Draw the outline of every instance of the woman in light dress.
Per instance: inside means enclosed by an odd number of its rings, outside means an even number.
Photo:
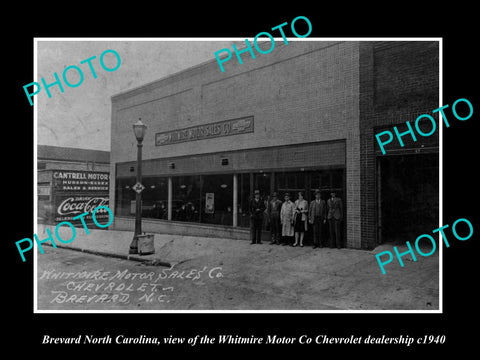
[[[295,209],[295,205],[290,199],[289,193],[285,193],[284,198],[285,200],[281,207],[280,218],[282,229],[282,234],[283,244],[281,245],[286,245],[291,244],[294,234],[294,229],[293,225]]]

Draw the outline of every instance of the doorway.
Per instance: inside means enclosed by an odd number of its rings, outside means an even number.
[[[430,232],[438,227],[439,213],[439,162],[438,153],[425,154],[396,155],[377,157],[377,203],[378,243],[414,241],[418,235]]]

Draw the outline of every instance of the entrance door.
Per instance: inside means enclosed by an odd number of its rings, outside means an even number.
[[[396,155],[378,157],[377,169],[378,209],[379,239],[383,242],[393,242],[398,241],[402,242],[415,240],[420,235],[438,227],[439,202],[438,153],[432,154]]]

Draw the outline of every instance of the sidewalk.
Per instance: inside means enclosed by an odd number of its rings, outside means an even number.
[[[251,245],[250,241],[162,234],[154,234],[155,253],[151,255],[129,255],[128,251],[134,232],[107,230],[89,230],[90,234],[85,234],[84,228],[76,228],[77,234],[75,239],[66,245],[56,240],[57,246],[79,251],[143,262],[147,265],[172,266],[176,269],[201,268],[207,264],[209,268],[220,266],[225,276],[221,281],[227,293],[239,295],[268,293],[273,296],[296,299],[302,303],[305,308],[318,308],[318,301],[322,302],[322,308],[357,309],[412,309],[439,310],[439,260],[438,251],[428,257],[417,256],[417,261],[413,261],[410,255],[402,257],[405,267],[400,266],[396,258],[385,267],[386,275],[382,274],[374,254],[384,251],[393,251],[393,245],[385,244],[371,251],[351,249],[337,249],[323,248],[314,250],[311,246],[297,247],[270,245],[265,239],[263,243]],[[68,240],[71,236],[71,229],[62,226],[58,234]],[[403,252],[408,249],[404,246],[397,245],[398,251]],[[43,227],[39,226],[38,235],[41,240]],[[260,300],[258,306],[268,308],[269,304],[262,304]]]
[[[89,229],[89,234],[86,234],[84,228],[76,228],[76,236],[74,240],[68,243],[64,243],[55,239],[56,246],[60,248],[65,248],[95,254],[144,262],[154,265],[165,266],[169,267],[183,262],[196,257],[204,256],[214,254],[227,244],[221,242],[231,242],[236,243],[240,240],[225,240],[216,238],[211,238],[162,234],[154,234],[154,239],[155,253],[148,255],[129,254],[129,248],[133,238],[134,232],[129,231],[109,230]],[[69,239],[72,235],[71,230],[67,227],[61,227],[58,234],[64,239]],[[39,238],[42,238],[43,225],[38,224]],[[53,235],[55,226],[48,226]],[[45,245],[50,245],[50,242],[46,242]],[[240,243],[248,243],[241,240]]]

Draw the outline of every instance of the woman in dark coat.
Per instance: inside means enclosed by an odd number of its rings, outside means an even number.
[[[308,209],[308,203],[303,197],[303,192],[298,192],[298,198],[295,202],[295,215],[294,220],[295,242],[292,246],[297,246],[300,241],[300,247],[303,247],[304,234],[307,229],[308,223],[307,219]]]

